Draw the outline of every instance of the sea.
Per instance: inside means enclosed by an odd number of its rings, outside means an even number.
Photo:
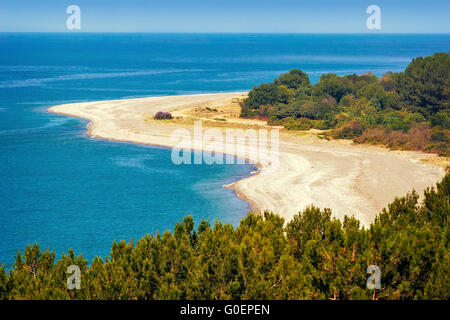
[[[54,251],[58,258],[70,248],[90,261],[96,256],[107,257],[114,240],[136,240],[148,234],[170,230],[189,213],[197,224],[204,218],[213,225],[216,221],[237,225],[250,210],[249,204],[238,198],[233,191],[222,186],[250,175],[256,168],[251,164],[219,165],[176,165],[171,162],[171,149],[91,138],[86,133],[87,120],[49,113],[47,107],[65,103],[158,96],[245,91],[263,82],[270,82],[281,74],[295,68],[305,71],[314,84],[322,74],[331,72],[340,75],[370,72],[379,76],[388,71],[401,72],[415,57],[450,51],[450,35],[440,34],[405,35],[395,34],[233,34],[69,33],[0,33],[0,262],[7,270],[12,269],[17,251],[23,251],[27,244],[39,243],[42,250]]]

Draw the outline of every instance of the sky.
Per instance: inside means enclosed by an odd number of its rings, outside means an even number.
[[[228,33],[450,33],[450,0],[292,0],[123,0],[119,1],[111,0],[0,0],[0,32],[165,32]],[[66,26],[66,21],[69,16],[65,11],[69,5],[78,5],[81,11],[81,30],[69,30]],[[365,11],[369,5],[378,5],[381,12],[381,30],[369,30],[366,25],[366,21],[369,16]]]

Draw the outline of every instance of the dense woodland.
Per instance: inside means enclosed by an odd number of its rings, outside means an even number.
[[[55,252],[41,251],[37,243],[17,254],[15,264],[8,274],[0,267],[0,298],[5,299],[450,299],[450,253],[449,249],[450,187],[450,173],[436,187],[426,190],[422,202],[418,203],[418,194],[414,191],[388,205],[368,228],[361,227],[359,221],[352,217],[347,217],[342,221],[332,218],[330,210],[311,207],[298,214],[287,225],[279,215],[267,212],[262,215],[249,213],[237,227],[217,222],[212,227],[208,221],[201,221],[196,229],[191,216],[186,216],[182,222],[176,224],[173,232],[146,236],[135,243],[122,241],[113,244],[109,258],[95,258],[90,265],[84,258],[70,251],[55,262]],[[366,289],[366,269],[371,264],[381,268],[381,290]],[[67,267],[74,264],[81,268],[81,290],[67,290]]]
[[[413,59],[404,72],[396,73],[388,72],[380,78],[369,73],[361,75],[354,74],[341,77],[331,73],[322,75],[318,83],[312,85],[306,73],[296,69],[282,75],[269,84],[264,83],[252,89],[247,99],[243,100],[241,117],[257,117],[268,119],[270,124],[283,125],[288,129],[307,130],[312,128],[319,129],[333,129],[325,134],[329,137],[353,139],[355,142],[381,144],[396,149],[418,150],[436,153],[446,156],[450,156],[450,57],[448,53],[437,53],[429,57]]]

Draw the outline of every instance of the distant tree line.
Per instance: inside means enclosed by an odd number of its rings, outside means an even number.
[[[287,225],[280,216],[267,212],[263,214],[248,214],[237,227],[217,222],[212,226],[204,219],[195,230],[192,216],[186,216],[182,222],[176,224],[173,232],[146,236],[135,243],[122,241],[113,244],[109,257],[96,257],[91,263],[71,250],[55,262],[55,252],[41,251],[38,244],[28,245],[22,253],[18,253],[12,269],[8,273],[0,267],[0,299],[450,299],[450,253],[449,249],[450,173],[437,186],[426,190],[422,202],[418,202],[418,194],[414,191],[401,198],[397,198],[382,211],[368,228],[361,227],[357,219],[346,216],[343,221],[332,217],[330,210],[310,207],[298,214]],[[77,265],[81,270],[81,290],[69,290],[66,285],[67,269],[71,265]],[[381,290],[369,290],[366,286],[368,265],[377,265],[381,271]]]
[[[337,138],[348,138],[360,142],[383,144],[393,148],[419,150],[433,152],[448,156],[450,152],[450,59],[449,53],[437,53],[432,56],[414,58],[404,72],[397,73],[387,72],[380,78],[369,73],[361,75],[352,74],[341,77],[331,73],[322,75],[318,83],[312,85],[306,73],[296,69],[282,75],[269,84],[264,83],[254,87],[241,105],[241,117],[258,117],[268,119],[270,124],[283,125],[288,129],[307,130],[312,128],[319,129],[332,129],[330,136]]]

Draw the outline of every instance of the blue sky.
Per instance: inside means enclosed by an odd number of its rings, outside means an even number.
[[[444,0],[311,0],[197,0],[125,0],[119,1],[109,0],[0,0],[0,32],[29,31],[56,32],[73,32],[66,29],[66,8],[73,3],[81,8],[81,32],[244,32],[281,33],[450,33],[450,0]],[[381,30],[367,30],[366,25],[366,8],[373,3],[381,8]]]

